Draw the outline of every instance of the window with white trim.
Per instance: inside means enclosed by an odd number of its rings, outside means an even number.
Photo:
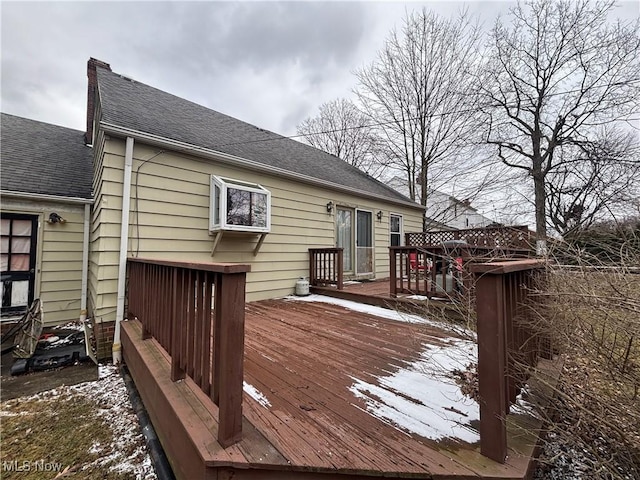
[[[222,177],[211,175],[210,231],[238,231],[262,233],[268,233],[270,230],[271,192],[260,185]]]
[[[390,246],[402,246],[402,216],[395,214],[390,214],[389,220],[390,242]]]

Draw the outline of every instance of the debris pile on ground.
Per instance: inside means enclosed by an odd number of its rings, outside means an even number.
[[[473,363],[469,363],[464,370],[460,369],[454,369],[451,373],[454,379],[460,388],[460,389],[463,394],[477,402],[479,401],[479,390],[477,368],[477,364]]]

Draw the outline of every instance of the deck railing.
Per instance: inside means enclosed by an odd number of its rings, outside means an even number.
[[[480,408],[480,445],[482,454],[499,462],[504,462],[507,454],[507,440],[506,417],[509,412],[509,405],[514,402],[519,391],[526,381],[528,367],[535,367],[540,357],[551,358],[551,345],[549,337],[536,321],[535,312],[540,313],[541,296],[534,293],[544,286],[544,264],[542,260],[529,259],[486,263],[471,264],[470,269],[475,277],[476,308],[477,318],[479,398]]]
[[[246,274],[250,269],[249,265],[239,264],[187,263],[135,258],[128,258],[128,318],[137,318],[142,324],[143,338],[154,337],[171,357],[171,381],[177,381],[188,375],[219,408],[218,441],[224,448],[237,442],[242,438],[242,416],[245,294]]]
[[[431,297],[435,296],[450,297],[457,297],[463,294],[466,288],[466,283],[462,266],[462,258],[447,254],[444,249],[438,247],[430,248],[425,248],[414,246],[395,246],[389,247],[390,257],[390,296],[396,297],[400,294],[410,294]]]
[[[336,285],[338,290],[343,290],[343,248],[309,248],[309,283],[313,286],[319,286]]]

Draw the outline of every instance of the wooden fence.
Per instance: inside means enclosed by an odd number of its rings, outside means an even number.
[[[246,274],[250,269],[250,265],[238,264],[213,264],[187,263],[134,258],[128,258],[128,318],[137,318],[143,325],[143,338],[154,337],[171,357],[171,381],[177,381],[188,375],[219,408],[218,441],[224,448],[237,442],[242,438],[242,414],[245,292]]]
[[[338,290],[343,290],[343,248],[309,248],[309,283],[313,286],[319,286],[336,285]]]
[[[529,259],[486,263],[471,264],[470,269],[475,277],[475,285],[477,324],[479,396],[480,410],[480,445],[482,454],[499,462],[504,462],[507,454],[507,440],[506,417],[509,412],[509,405],[514,402],[519,391],[526,381],[530,367],[535,367],[539,358],[551,358],[551,344],[548,336],[537,323],[534,312],[540,313],[541,297],[535,294],[538,288],[544,288],[544,264],[542,260]]]

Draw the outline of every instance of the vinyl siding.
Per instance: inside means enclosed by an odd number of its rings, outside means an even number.
[[[41,298],[43,305],[45,325],[55,325],[78,319],[80,314],[82,271],[82,258],[84,215],[84,206],[63,204],[55,202],[47,202],[9,199],[5,197],[2,201],[2,211],[39,215],[37,258],[36,263],[37,267],[34,298]],[[51,212],[56,212],[67,221],[63,224],[50,224],[45,221]]]
[[[375,245],[375,274],[378,279],[389,276],[389,212],[403,215],[405,232],[421,230],[421,211],[382,201],[363,198],[345,193],[220,164],[215,162],[136,143],[134,147],[128,250],[130,256],[169,259],[178,261],[250,263],[252,268],[247,278],[247,301],[285,296],[294,292],[296,278],[308,275],[308,249],[314,247],[331,247],[335,245],[335,210],[327,214],[326,205],[330,200],[336,205],[365,209],[372,211]],[[114,320],[115,304],[122,196],[122,186],[125,140],[111,138],[106,140],[102,165],[101,201],[94,208],[94,230],[92,234],[92,296],[97,317],[102,312],[105,320]],[[256,257],[252,254],[259,236],[225,232],[212,258],[213,236],[209,234],[210,178],[212,174],[260,184],[271,192],[271,229]],[[380,209],[384,212],[380,223],[375,215]]]
[[[100,130],[96,136],[96,143],[94,147],[94,195],[95,201],[92,211],[92,216],[90,238],[89,273],[88,279],[89,285],[89,296],[88,300],[90,313],[98,323],[104,319],[115,320],[116,289],[112,289],[108,281],[112,276],[117,279],[119,239],[119,230],[112,236],[107,231],[109,225],[117,221],[119,226],[121,212],[110,207],[114,200],[106,187],[106,179],[115,175],[111,170],[110,164],[118,165],[118,159],[111,159],[109,155],[105,153],[105,148],[109,140]],[[120,166],[120,179],[122,179],[122,171]]]

